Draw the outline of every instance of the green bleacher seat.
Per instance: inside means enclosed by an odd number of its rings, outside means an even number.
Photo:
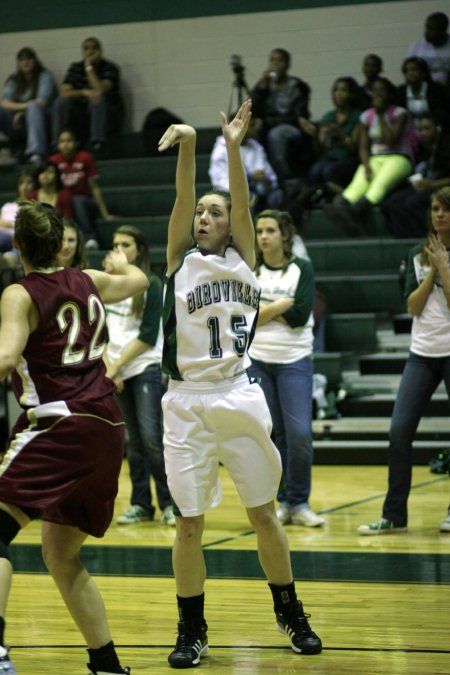
[[[323,272],[343,271],[354,272],[382,271],[397,272],[400,262],[406,256],[409,249],[418,242],[414,239],[372,238],[368,239],[335,240],[329,241],[323,240],[307,241],[307,249],[314,266],[316,274]]]
[[[121,187],[101,188],[110,213],[120,215],[121,217],[142,216],[152,216],[170,214],[175,198],[175,189],[174,185],[159,185],[157,186],[135,186]],[[205,191],[210,187],[209,184],[200,184],[198,187],[198,193]]]
[[[306,227],[304,236],[305,240],[312,239],[349,239],[348,234],[340,227],[328,218],[322,209],[314,209],[309,212],[309,221]],[[390,235],[379,209],[374,208],[367,221],[367,223],[362,229],[367,237],[379,236],[385,237]]]
[[[368,352],[374,349],[377,345],[377,318],[375,312],[363,313],[351,312],[353,313],[335,314],[331,314],[326,317],[326,326],[325,330],[326,340],[326,349],[332,351],[345,351]]]
[[[314,367],[314,372],[323,374],[327,377],[328,387],[333,389],[338,387],[341,383],[342,379],[342,354],[339,352],[326,352],[322,353],[315,353],[313,357]]]
[[[102,188],[136,186],[174,185],[177,158],[173,156],[167,157],[158,157],[119,159],[98,162],[99,176],[99,182]],[[208,172],[209,160],[209,155],[199,155],[197,159],[197,181],[205,184],[209,182]]]
[[[398,280],[398,274],[369,274],[365,275],[359,274],[350,275],[345,272],[345,276],[333,274],[327,275],[316,275],[316,285],[326,295],[329,313],[347,312],[367,312],[398,313],[404,311],[404,303]]]

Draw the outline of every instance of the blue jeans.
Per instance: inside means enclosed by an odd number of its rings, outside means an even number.
[[[289,160],[289,149],[293,143],[298,142],[303,138],[303,133],[299,128],[292,125],[283,123],[273,127],[267,132],[266,139],[266,147],[269,160],[282,185],[286,179],[292,177],[292,171]]]
[[[89,140],[105,141],[106,137],[113,132],[119,132],[123,116],[123,112],[114,105],[109,102],[107,98],[102,97],[100,101],[92,103],[84,99],[74,99],[70,97],[59,97],[54,102],[52,108],[52,141],[56,145],[60,131],[65,127],[75,128],[77,137],[80,135],[80,130],[87,121],[89,128]]]
[[[420,356],[411,352],[405,366],[394,407],[390,428],[389,463],[389,483],[388,492],[383,507],[383,517],[401,526],[405,526],[408,520],[407,503],[411,485],[413,460],[412,455],[412,444],[418,426],[426,406],[440,382],[444,380],[447,392],[450,397],[450,357],[433,358]]]
[[[127,451],[132,489],[130,502],[143,508],[153,516],[155,508],[152,504],[152,497],[149,478],[153,476],[155,483],[159,507],[162,510],[171,503],[170,493],[167,484],[164,461],[162,440],[161,399],[162,393],[160,365],[150,365],[142,373],[124,381],[124,391],[116,396],[125,421],[128,435]]]
[[[79,194],[72,197],[75,219],[83,233],[85,241],[96,238],[95,229],[95,221],[99,214],[99,210],[96,202],[92,196]]]
[[[278,500],[298,509],[307,507],[311,488],[311,473],[313,457],[312,436],[312,409],[313,363],[311,358],[307,357],[291,364],[270,364],[254,360],[249,370],[249,374],[260,379],[272,418],[273,426],[273,438],[281,456],[285,485],[280,488]]]
[[[4,132],[11,140],[19,140],[26,138],[25,156],[30,156],[34,154],[47,155],[48,149],[47,136],[50,113],[47,107],[33,101],[25,110],[24,124],[18,129],[13,128],[13,120],[15,113],[0,106],[0,130]]]
[[[315,183],[332,182],[344,187],[349,184],[358,166],[358,160],[352,157],[342,158],[343,159],[332,160],[324,158],[316,160],[311,166],[308,173],[308,179],[310,183],[315,184]]]

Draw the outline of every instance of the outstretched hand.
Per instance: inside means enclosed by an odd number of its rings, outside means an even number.
[[[194,128],[185,124],[172,124],[166,131],[158,142],[158,151],[162,152],[178,143],[183,143],[196,137],[196,133]]]
[[[222,132],[226,142],[228,143],[240,145],[247,131],[251,116],[251,108],[252,104],[251,99],[247,99],[240,107],[233,120],[229,122],[227,121],[227,117],[224,112],[220,112],[222,127]]]

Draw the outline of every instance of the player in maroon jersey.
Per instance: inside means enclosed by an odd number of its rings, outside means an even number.
[[[24,279],[6,288],[1,298],[0,355],[0,379],[11,373],[14,392],[23,410],[11,434],[0,468],[0,671],[8,675],[16,673],[4,643],[4,620],[12,573],[8,547],[20,529],[36,516],[42,519],[42,544],[44,560],[71,614],[88,645],[89,669],[97,675],[128,673],[130,669],[121,667],[110,634],[102,598],[90,575],[79,560],[80,548],[89,534],[102,537],[111,521],[123,451],[123,421],[113,396],[115,387],[106,376],[102,357],[105,334],[105,302],[116,302],[144,291],[148,285],[147,277],[134,265],[128,265],[124,252],[111,252],[107,258],[106,272],[58,267],[57,256],[63,240],[63,221],[53,208],[36,202],[23,201],[16,219],[15,244],[20,253],[26,275]]]

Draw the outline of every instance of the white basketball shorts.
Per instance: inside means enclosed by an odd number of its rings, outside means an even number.
[[[229,472],[235,484],[241,500],[245,507],[257,507],[272,501],[277,495],[281,477],[281,459],[277,449],[270,439],[272,424],[268,407],[259,384],[250,382],[246,374],[234,379],[213,383],[205,382],[170,381],[169,388],[162,401],[164,421],[164,455],[169,488],[173,499],[183,516],[198,516],[221,502],[221,489],[218,475],[219,461],[223,464]]]

